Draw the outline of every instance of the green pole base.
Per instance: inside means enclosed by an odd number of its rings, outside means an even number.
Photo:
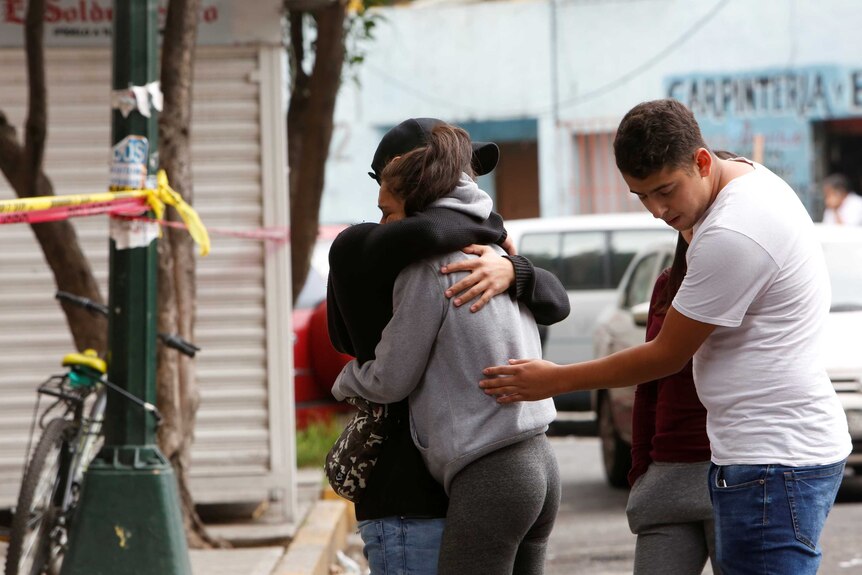
[[[191,568],[181,513],[176,480],[172,468],[155,447],[140,448],[138,455],[133,457],[130,465],[123,464],[115,449],[128,453],[129,447],[118,448],[106,448],[87,470],[79,504],[72,523],[69,544],[62,566],[61,575],[191,575]]]

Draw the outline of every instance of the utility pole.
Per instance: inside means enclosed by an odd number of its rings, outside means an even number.
[[[157,446],[155,415],[129,399],[109,390],[104,426],[105,444],[86,472],[79,504],[72,522],[68,549],[62,567],[61,575],[191,575],[191,571],[174,470]],[[158,166],[156,109],[161,107],[157,78],[157,0],[116,0],[114,4],[111,187],[115,190],[154,187]],[[156,402],[156,276],[158,224],[111,218],[110,258],[108,380],[151,405]]]
[[[561,141],[560,130],[559,91],[559,81],[558,76],[559,72],[558,55],[559,48],[558,39],[558,11],[557,0],[549,0],[550,30],[549,36],[550,42],[550,73],[549,77],[551,86],[551,111],[554,147],[555,189],[557,196],[557,208],[559,212],[566,208],[566,187],[563,181],[563,163],[560,150],[564,149]]]

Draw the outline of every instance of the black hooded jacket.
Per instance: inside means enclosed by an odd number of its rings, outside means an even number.
[[[333,243],[329,254],[330,272],[327,290],[328,335],[337,350],[355,356],[361,364],[374,358],[374,351],[384,329],[392,316],[392,293],[395,280],[402,269],[416,261],[458,250],[471,244],[502,243],[507,235],[499,214],[492,213],[488,219],[481,221],[460,212],[440,207],[433,207],[405,219],[384,225],[365,223],[352,226],[342,231]],[[394,417],[393,426],[375,466],[364,494],[355,505],[357,520],[376,519],[390,516],[442,517],[446,515],[448,500],[442,486],[431,477],[410,435],[407,399],[389,407]],[[510,256],[517,276],[511,294],[521,300],[533,313],[537,323],[548,325],[564,319],[569,313],[569,303],[566,291],[555,276],[545,270],[533,267],[527,259],[520,256]]]

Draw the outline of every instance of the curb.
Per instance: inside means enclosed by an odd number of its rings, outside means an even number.
[[[324,490],[323,498],[314,503],[308,515],[288,547],[286,552],[278,562],[271,575],[328,575],[337,550],[345,549],[347,535],[355,522],[352,504],[340,498],[336,500],[329,498]]]

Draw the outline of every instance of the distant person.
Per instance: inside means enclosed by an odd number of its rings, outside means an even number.
[[[862,198],[850,188],[849,182],[846,176],[837,173],[829,176],[824,180],[822,186],[825,209],[822,222],[827,224],[850,225],[857,226],[862,224]]]
[[[707,482],[711,455],[706,426],[707,411],[698,399],[690,360],[682,370],[672,375],[638,385],[635,394],[632,417],[632,466],[628,478],[631,489],[626,510],[630,528],[637,535],[633,575],[700,575],[708,558],[712,560],[713,574],[719,575],[720,571],[715,562],[715,535],[712,506]],[[679,233],[672,265],[657,277],[650,303],[646,332],[646,341],[652,341],[659,333],[666,314],[686,274],[686,255],[691,231]]]
[[[381,224],[365,223],[349,227],[338,236],[330,251],[330,273],[328,287],[329,334],[336,348],[356,356],[360,366],[375,359],[384,329],[393,316],[393,289],[400,272],[413,263],[462,249],[482,256],[472,259],[471,273],[456,282],[442,275],[436,280],[441,300],[445,284],[457,308],[475,298],[468,308],[476,313],[497,294],[504,294],[499,299],[509,300],[507,291],[530,310],[538,322],[553,324],[569,315],[568,295],[556,277],[520,256],[501,257],[493,248],[468,244],[501,244],[506,236],[501,218],[491,211],[491,198],[471,181],[466,181],[448,194],[433,201],[416,197],[406,204],[404,213],[393,214],[383,201],[378,204],[383,213]],[[407,573],[414,575],[436,575],[441,542],[449,501],[443,486],[429,472],[413,440],[406,399],[389,405],[393,425],[368,482],[368,487],[354,507],[372,575]],[[430,118],[411,118],[394,127],[382,137],[372,161],[370,176],[381,185],[383,172],[393,159],[427,147],[432,130],[445,122]],[[477,174],[490,173],[497,165],[498,151],[494,144],[472,143],[472,171]],[[394,384],[401,383],[402,376],[396,374]]]
[[[698,397],[707,409],[707,427],[712,455],[708,483],[714,511],[717,561],[724,574],[741,575],[785,574],[815,575],[822,557],[818,541],[840,485],[851,444],[846,417],[823,363],[823,333],[830,306],[831,289],[823,252],[813,224],[798,196],[783,180],[763,166],[743,158],[721,159],[707,148],[692,112],[677,100],[667,99],[641,103],[625,114],[613,142],[617,166],[627,184],[648,211],[678,231],[694,229],[687,255],[687,272],[655,339],[596,360],[561,366],[542,360],[510,360],[509,364],[486,368],[480,386],[502,403],[541,399],[575,390],[623,387],[666,377],[681,370],[691,358]]]

